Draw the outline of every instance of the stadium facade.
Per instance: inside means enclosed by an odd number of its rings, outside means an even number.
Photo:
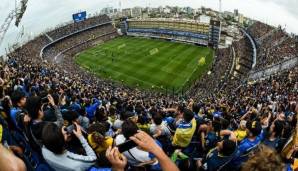
[[[200,22],[196,20],[177,19],[167,18],[150,18],[148,19],[123,19],[121,25],[121,29],[122,33],[131,36],[138,36],[155,38],[159,38],[178,41],[197,44],[207,46],[212,46],[216,48],[218,45],[220,40],[221,26],[221,22],[216,20],[210,20],[210,22]]]

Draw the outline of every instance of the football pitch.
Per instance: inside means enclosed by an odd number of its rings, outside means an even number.
[[[211,48],[197,46],[189,44],[180,43],[163,40],[131,37],[119,37],[86,50],[80,53],[75,57],[75,61],[78,65],[102,78],[111,79],[132,87],[149,88],[153,88],[159,90],[163,90],[168,89],[177,91],[190,84],[207,72],[211,65],[213,60],[214,52]]]

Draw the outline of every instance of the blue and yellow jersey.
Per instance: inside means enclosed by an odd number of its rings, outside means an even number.
[[[196,121],[194,117],[191,122],[187,123],[184,121],[181,122],[178,126],[175,132],[175,133],[172,144],[176,146],[183,147],[187,147],[190,143],[194,133],[196,129]]]

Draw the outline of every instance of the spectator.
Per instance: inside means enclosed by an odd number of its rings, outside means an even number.
[[[94,120],[95,113],[97,108],[101,105],[101,103],[98,99],[94,98],[90,101],[91,100],[87,100],[86,105],[86,110],[87,116],[90,120]]]
[[[97,123],[90,125],[90,127],[88,129],[88,142],[93,149],[97,154],[99,154],[107,150],[108,148],[109,147],[113,145],[113,138],[108,136],[105,136],[106,130],[105,126],[103,124],[99,123]]]
[[[43,108],[45,104],[42,103],[42,99],[40,97],[36,96],[29,97],[26,103],[26,108],[28,112],[31,119],[31,123],[29,127],[30,127],[30,132],[34,142],[41,148],[42,146],[42,141],[41,143],[43,127],[48,123],[44,121],[43,122],[44,115]],[[51,95],[49,95],[46,97],[50,105],[54,108],[55,112],[55,117],[56,115],[57,120],[58,121],[54,122],[58,127],[62,127],[64,122],[59,108],[56,105]]]
[[[242,171],[248,171],[252,170],[257,171],[268,171],[275,170],[277,171],[288,170],[285,165],[282,161],[280,157],[274,150],[263,145],[261,145],[258,151],[248,159],[248,161],[243,164]]]
[[[260,122],[256,121],[250,121],[246,123],[247,132],[247,136],[246,138],[242,140],[237,149],[236,157],[231,162],[233,167],[240,167],[243,162],[247,161],[249,153],[250,154],[255,149],[256,149],[261,142],[263,138],[263,134],[262,129]]]
[[[245,120],[241,120],[240,123],[239,127],[235,132],[236,138],[237,136],[237,141],[240,142],[246,137],[246,122]]]
[[[223,140],[217,144],[217,147],[210,151],[207,156],[206,163],[206,170],[211,170],[209,171],[218,170],[227,170],[229,164],[233,158],[235,156],[237,147],[235,142],[231,140]]]
[[[12,100],[13,107],[10,111],[10,117],[12,122],[17,129],[19,126],[17,121],[17,117],[21,116],[19,115],[24,115],[23,120],[24,118],[24,121],[28,122],[30,119],[24,110],[24,109],[26,102],[26,96],[24,92],[17,90],[12,94],[11,100]]]
[[[76,127],[73,131],[73,133],[80,141],[85,151],[86,155],[75,154],[65,149],[67,139],[69,135],[65,130],[65,127],[59,128],[55,123],[49,123],[44,126],[42,134],[42,140],[44,145],[42,149],[42,153],[44,158],[51,167],[56,170],[66,171],[75,170],[82,171],[87,169],[93,165],[97,159],[96,155],[83,136],[79,125],[75,123]]]
[[[164,136],[169,139],[171,139],[171,133],[165,121],[163,121],[163,118],[160,113],[157,113],[153,115],[152,120],[152,124],[150,126],[150,133],[154,136],[152,137]],[[157,132],[161,131],[160,132],[160,133]]]
[[[184,148],[188,146],[190,144],[191,140],[196,128],[196,119],[195,121],[193,112],[188,109],[184,109],[183,112],[183,120],[178,126],[175,132],[175,135],[174,135],[172,144],[175,146]]]
[[[152,165],[154,165],[158,163],[153,156],[152,156],[147,152],[135,147],[123,153],[124,155],[127,159],[129,164],[133,166],[137,166],[141,164],[146,163]],[[138,129],[137,125],[132,121],[130,120],[126,120],[122,125],[122,134],[118,135],[115,139],[115,144],[118,145],[123,143],[129,139],[129,138],[137,133]]]

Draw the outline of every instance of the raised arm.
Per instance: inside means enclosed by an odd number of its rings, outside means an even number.
[[[159,162],[163,171],[179,171],[178,167],[173,163],[170,159],[163,151],[148,134],[142,131],[138,131],[138,133],[131,137],[129,138],[132,140],[142,149],[145,151],[150,152],[155,155],[155,156]]]
[[[86,156],[82,155],[74,154],[75,153],[70,153],[71,156],[70,157],[74,159],[86,161],[95,162],[97,158],[96,154],[95,153],[86,140],[83,136],[81,131],[81,127],[76,123],[75,122],[76,127],[76,131],[74,128],[73,132],[75,136],[79,139],[86,153]]]
[[[59,127],[63,126],[64,121],[60,110],[58,106],[56,105],[52,96],[50,95],[46,96],[48,97],[49,102],[54,109],[55,110],[54,112],[57,119],[56,123],[55,121],[54,123]]]

